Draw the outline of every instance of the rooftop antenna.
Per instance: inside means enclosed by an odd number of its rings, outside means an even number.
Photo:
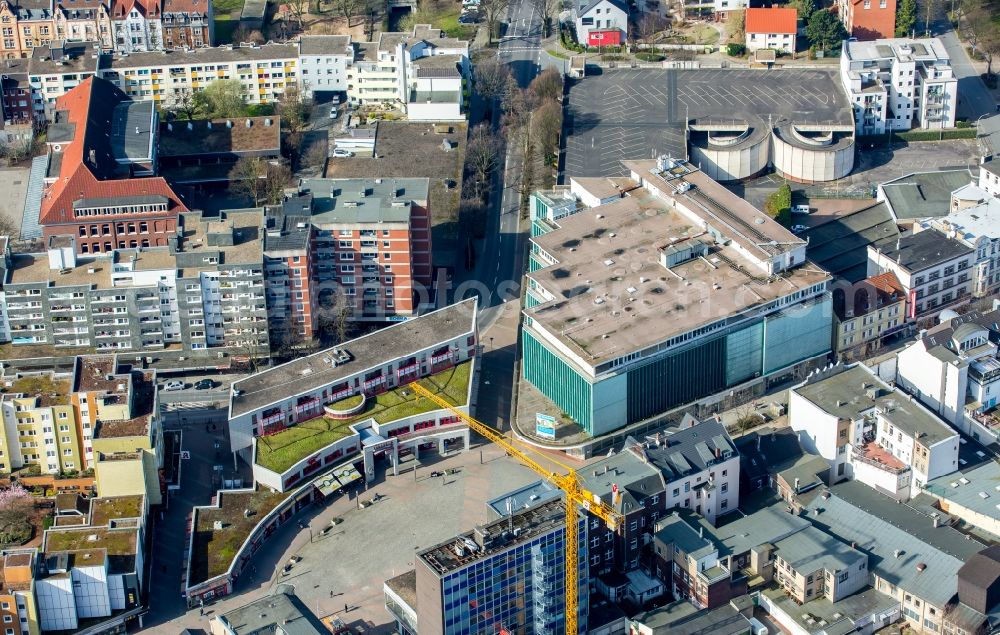
[[[513,532],[513,497],[507,497],[505,501],[505,505],[507,513],[508,521],[508,531]]]

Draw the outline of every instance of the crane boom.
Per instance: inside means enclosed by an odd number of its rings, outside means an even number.
[[[474,431],[500,447],[527,467],[557,487],[565,494],[566,503],[565,544],[566,548],[565,565],[565,615],[566,635],[578,635],[578,599],[579,533],[577,508],[580,507],[602,520],[612,531],[616,530],[623,520],[622,515],[596,495],[588,491],[582,486],[575,470],[566,466],[567,473],[563,474],[545,467],[496,429],[466,414],[416,381],[409,385],[416,393],[458,416]],[[551,461],[558,463],[555,459],[545,457]]]

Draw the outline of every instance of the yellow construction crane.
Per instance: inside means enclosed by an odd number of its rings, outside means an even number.
[[[447,409],[467,423],[470,428],[493,443],[501,447],[509,454],[557,487],[565,494],[566,502],[565,543],[566,547],[565,566],[565,635],[578,635],[578,585],[579,533],[577,507],[582,508],[600,519],[614,532],[623,521],[623,516],[596,495],[584,489],[575,470],[553,458],[535,452],[533,453],[567,470],[565,474],[548,469],[533,458],[524,450],[514,445],[513,441],[494,428],[481,422],[458,409],[441,397],[414,381],[410,386],[418,394]]]

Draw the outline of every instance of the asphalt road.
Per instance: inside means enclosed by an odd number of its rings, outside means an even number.
[[[996,103],[982,81],[978,72],[972,64],[965,49],[947,18],[946,12],[948,7],[945,3],[938,3],[937,14],[930,24],[931,35],[940,39],[948,53],[951,65],[958,80],[959,103],[957,110],[958,117],[966,117],[970,122],[974,122],[981,116],[996,112]],[[923,6],[918,14],[923,17]],[[922,19],[917,26],[922,26]]]

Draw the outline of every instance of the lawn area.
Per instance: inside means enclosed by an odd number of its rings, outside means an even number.
[[[693,39],[695,44],[713,45],[718,43],[720,39],[719,31],[711,26],[706,24],[701,24],[692,29],[690,34]]]
[[[258,438],[255,463],[281,474],[297,462],[332,443],[350,434],[349,425],[371,418],[380,424],[439,409],[435,403],[424,397],[417,397],[411,389],[402,386],[370,398],[364,411],[348,419],[338,420],[328,419],[323,416],[304,422],[275,434]],[[420,380],[420,384],[440,395],[453,405],[465,405],[472,363],[465,362],[452,368]],[[338,402],[337,408],[345,408]]]
[[[435,28],[440,28],[445,36],[472,41],[479,26],[474,24],[463,24],[459,23],[461,7],[457,2],[444,1],[425,3],[427,5],[407,16],[403,30],[412,30],[412,24],[430,24]]]
[[[339,411],[345,411],[360,405],[363,399],[363,395],[359,394],[355,394],[328,405],[331,409]]]
[[[191,583],[196,584],[225,572],[233,561],[240,547],[256,525],[292,492],[274,493],[267,491],[259,491],[251,493],[222,493],[222,503],[219,509],[210,508],[198,510],[191,560]],[[224,523],[223,529],[214,531],[213,526],[218,519]],[[254,512],[248,519],[243,513],[246,508]]]

